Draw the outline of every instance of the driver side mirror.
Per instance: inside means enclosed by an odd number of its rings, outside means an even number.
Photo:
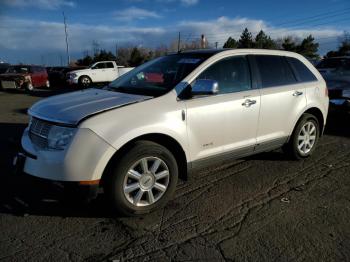
[[[208,79],[197,79],[192,87],[191,93],[193,96],[204,95],[214,95],[218,93],[219,91],[219,85],[217,81]]]

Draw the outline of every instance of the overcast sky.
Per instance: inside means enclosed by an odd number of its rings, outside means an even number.
[[[85,50],[92,52],[92,40],[97,40],[101,48],[115,52],[115,45],[121,46],[132,45],[151,47],[167,44],[176,39],[180,30],[183,40],[196,40],[203,32],[207,37],[210,43],[218,42],[221,47],[229,36],[237,38],[246,26],[254,34],[262,29],[274,38],[289,36],[304,37],[312,33],[320,43],[320,53],[323,54],[329,50],[336,48],[344,31],[350,31],[350,0],[297,0],[289,1],[273,0],[269,1],[255,0],[236,1],[226,0],[109,0],[88,1],[68,0],[0,0],[0,60],[15,63],[21,62],[30,63],[61,64],[61,57],[65,63],[65,43],[62,10],[66,12],[71,57],[80,58]]]

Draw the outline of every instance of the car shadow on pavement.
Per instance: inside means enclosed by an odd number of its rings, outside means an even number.
[[[20,148],[20,142],[22,133],[26,126],[25,124],[5,123],[0,123],[0,177],[1,181],[0,188],[0,213],[5,213],[20,216],[26,216],[27,214],[49,216],[72,217],[115,217],[113,211],[109,209],[104,200],[102,195],[95,200],[88,204],[78,200],[76,202],[73,195],[68,198],[64,189],[53,183],[27,175],[23,173],[19,174],[14,174],[13,159]]]
[[[340,110],[330,110],[328,115],[327,122],[325,130],[325,135],[338,136],[346,137],[350,138],[350,111]]]
[[[22,133],[26,125],[13,123],[0,123],[0,177],[1,181],[0,188],[0,213],[12,214],[17,216],[36,215],[66,217],[97,217],[110,218],[121,217],[109,208],[102,194],[95,200],[88,204],[78,201],[74,201],[74,196],[66,195],[64,189],[53,183],[32,177],[26,174],[14,175],[12,163],[13,158],[20,148],[20,142]],[[350,123],[349,114],[337,112],[330,114],[325,132],[326,135],[337,136],[350,137]],[[257,155],[245,158],[245,160],[280,161],[292,161],[280,150],[262,153]]]

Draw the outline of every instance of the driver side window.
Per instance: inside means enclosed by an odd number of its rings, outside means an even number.
[[[98,63],[92,68],[95,69],[104,69],[105,67],[105,63]]]
[[[249,65],[246,56],[234,56],[219,61],[212,65],[199,75],[196,79],[201,79],[214,80],[218,82],[219,86],[219,94],[231,93],[249,90],[251,89],[251,81]]]

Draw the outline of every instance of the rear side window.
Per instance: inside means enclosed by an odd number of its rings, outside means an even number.
[[[289,57],[287,57],[287,60],[291,66],[295,73],[296,77],[297,77],[299,82],[308,82],[317,81],[317,79],[313,73],[299,60],[295,58]]]
[[[242,56],[235,56],[233,57],[227,58],[219,61],[208,68],[197,77],[197,79],[208,79],[217,81],[219,85],[219,94],[232,93],[236,92],[245,91],[251,89],[251,82],[249,65],[246,57]]]
[[[98,63],[92,68],[97,69],[104,69],[105,67],[105,63]]]
[[[106,68],[114,68],[113,63],[111,62],[107,62],[106,64],[105,62]]]
[[[279,86],[293,84],[298,83],[290,67],[284,58],[280,56],[260,55],[255,56],[255,57],[260,73],[262,88],[266,88]]]

